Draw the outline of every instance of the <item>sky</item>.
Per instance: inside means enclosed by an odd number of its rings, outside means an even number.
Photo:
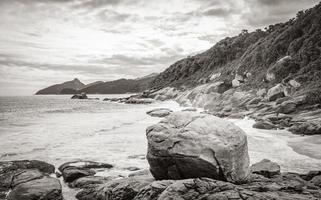
[[[225,37],[239,34],[242,29],[254,30],[258,28],[263,28],[271,24],[285,21],[294,17],[298,11],[312,7],[317,4],[320,0],[162,0],[5,0],[0,0],[0,95],[32,95],[38,90],[53,84],[77,78],[86,84],[95,81],[108,81],[123,78],[135,78],[162,71],[178,60],[206,50]]]

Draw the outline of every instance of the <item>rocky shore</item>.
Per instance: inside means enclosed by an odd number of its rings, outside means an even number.
[[[78,161],[65,163],[58,167],[56,173],[53,165],[40,161],[32,160],[0,162],[0,199],[19,200],[37,199],[56,200],[62,200],[62,186],[58,177],[62,176],[62,180],[71,188],[75,188],[79,191],[75,198],[82,200],[101,200],[105,199],[118,200],[150,200],[183,199],[187,200],[204,199],[282,199],[286,200],[295,199],[321,199],[321,171],[312,171],[306,174],[290,173],[282,173],[280,166],[276,163],[266,159],[249,167],[249,159],[246,134],[238,127],[232,123],[209,114],[188,111],[173,112],[163,109],[158,109],[153,112],[171,112],[158,123],[147,128],[146,133],[148,142],[147,159],[151,169],[136,170],[126,177],[120,176],[98,176],[94,175],[100,170],[108,170],[114,166],[110,164],[90,161]]]

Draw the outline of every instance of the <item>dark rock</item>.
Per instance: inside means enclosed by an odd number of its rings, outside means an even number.
[[[260,97],[256,97],[258,98],[255,98],[249,101],[248,104],[249,105],[255,105],[259,103],[264,99]]]
[[[321,121],[313,121],[309,122],[299,123],[293,125],[289,130],[290,131],[295,134],[304,135],[312,135],[321,134]]]
[[[68,162],[61,165],[58,169],[60,171],[62,171],[67,168],[87,169],[93,169],[106,168],[108,169],[113,167],[112,165],[107,163],[103,163],[91,161],[74,161],[72,162]]]
[[[87,177],[82,177],[77,179],[70,184],[71,187],[80,188],[86,188],[93,187],[95,185],[103,184],[108,182],[112,180],[118,178],[116,177],[110,177],[92,176],[85,176]]]
[[[169,109],[163,108],[157,108],[159,109],[154,109],[146,112],[146,114],[147,114],[153,117],[165,117],[171,114],[173,111]]]
[[[185,111],[196,112],[198,110],[195,108],[186,108],[181,111]]]
[[[70,168],[66,168],[62,171],[62,175],[65,182],[71,182],[77,179],[82,177],[94,175],[96,172],[94,170],[88,169],[84,169]]]
[[[316,176],[320,176],[321,175],[321,171],[310,171],[309,173],[301,175],[301,178],[307,181],[313,180],[312,179]]]
[[[85,94],[87,93],[82,93],[80,94],[76,94],[71,97],[71,99],[88,99],[87,95]]]
[[[278,164],[267,159],[263,159],[263,160],[259,162],[252,165],[251,167],[251,171],[252,173],[262,175],[267,178],[271,178],[276,175],[279,175],[280,173],[280,166]]]
[[[26,169],[28,170],[24,170],[18,171],[16,172],[12,179],[11,186],[12,187],[14,187],[22,183],[28,182],[35,179],[39,179],[43,177],[44,175],[39,170],[35,169]]]
[[[141,169],[137,167],[127,167],[123,169],[131,171],[137,171]]]
[[[258,121],[260,122],[256,122],[253,126],[253,128],[260,129],[270,130],[278,128],[275,126],[275,125],[267,121]]]
[[[243,179],[248,175],[249,169],[249,160],[247,148],[247,139],[245,133],[239,128],[232,123],[222,119],[215,117],[211,115],[201,114],[194,112],[175,112],[164,119],[159,123],[151,127],[147,128],[148,149],[147,158],[150,165],[151,172],[157,180],[170,179],[178,179],[200,177],[208,177],[220,180],[239,181]]]
[[[76,195],[76,198],[80,200],[100,200],[104,199],[113,200],[129,200],[134,199],[138,192],[146,186],[150,184],[154,179],[147,177],[141,177],[137,176],[139,177],[132,177],[120,179],[113,180],[105,184],[99,185],[96,187],[91,188],[87,188],[83,190]]]
[[[38,199],[49,200],[62,200],[62,190],[61,185],[58,179],[53,178],[49,177],[42,177],[44,178],[32,180],[18,185],[12,189],[7,198],[9,200],[34,200]]]
[[[92,169],[99,169],[104,168],[108,169],[113,167],[112,165],[105,163],[96,162],[90,161],[76,161],[72,162],[68,162],[63,164],[58,168],[60,172],[61,172],[65,182],[72,182],[77,179],[83,177],[87,176],[91,176],[95,174],[96,172]]]

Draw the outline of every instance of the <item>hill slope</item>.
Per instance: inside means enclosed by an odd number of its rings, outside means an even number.
[[[56,84],[43,89],[36,92],[36,95],[40,95],[55,94],[61,94],[62,90],[66,89],[69,90],[74,90],[76,91],[82,89],[85,85],[76,78],[74,80],[65,82],[60,84]]]
[[[113,94],[134,93],[141,92],[147,89],[149,89],[148,88],[151,82],[154,78],[156,76],[147,76],[142,78],[136,79],[121,79],[113,81],[108,82],[104,82],[87,87],[79,91],[80,92],[84,92],[90,94]]]
[[[160,88],[168,86],[172,86],[178,88],[191,88],[201,84],[213,81],[211,77],[216,80],[226,81],[230,82],[238,75],[243,78],[248,78],[248,80],[242,87],[254,88],[263,87],[268,87],[282,81],[286,83],[290,80],[294,79],[303,85],[297,92],[303,91],[307,88],[312,89],[319,89],[321,85],[321,59],[320,55],[321,49],[321,3],[311,9],[298,13],[296,18],[292,19],[287,22],[269,26],[265,31],[258,30],[251,33],[244,31],[239,35],[235,37],[228,37],[219,42],[210,49],[198,55],[186,58],[179,61],[172,65],[152,81],[151,87]],[[273,72],[274,76],[270,80],[267,77],[268,72]],[[288,55],[287,61],[277,62]]]

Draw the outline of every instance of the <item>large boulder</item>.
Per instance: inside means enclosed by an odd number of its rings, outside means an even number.
[[[249,171],[249,159],[246,134],[238,127],[232,123],[214,116],[205,114],[201,114],[194,112],[175,112],[157,124],[147,128],[148,149],[147,158],[150,165],[151,172],[157,180],[168,179],[177,179],[205,177],[221,180],[235,181],[236,182],[245,179]]]
[[[279,175],[280,173],[280,166],[278,164],[267,159],[263,159],[263,160],[259,162],[252,165],[251,167],[251,171],[252,173],[261,175],[267,178],[271,178],[276,175]]]
[[[173,111],[169,109],[165,108],[157,108],[159,109],[154,109],[146,112],[146,114],[147,114],[153,117],[165,117],[172,113]]]

